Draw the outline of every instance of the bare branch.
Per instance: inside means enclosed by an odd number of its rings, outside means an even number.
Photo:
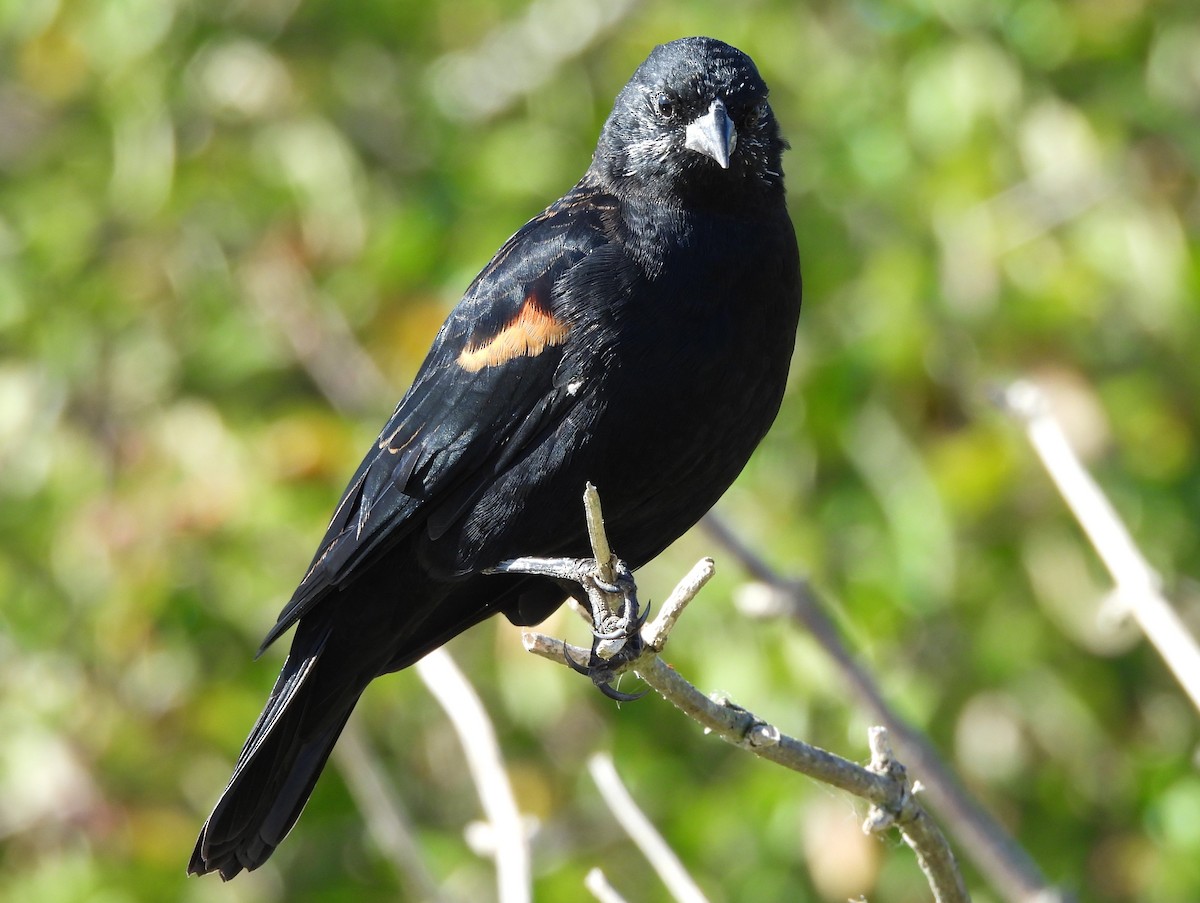
[[[585,658],[590,651],[585,648],[565,643],[561,640],[533,631],[523,631],[522,636],[523,646],[527,651],[546,659],[560,664],[566,663],[568,654],[574,660],[579,661]]]
[[[872,815],[863,830],[873,831],[894,825],[900,829],[907,843],[915,849],[937,903],[969,900],[952,853],[944,838],[915,799],[903,776],[903,769],[875,773],[850,761],[786,735],[746,710],[726,700],[710,700],[685,682],[655,655],[647,668],[638,667],[638,674],[658,692],[711,732],[760,757],[794,770],[873,802]],[[886,820],[879,817],[879,811],[889,814]]]
[[[457,733],[492,833],[493,853],[496,866],[500,903],[527,903],[531,898],[531,879],[530,856],[525,826],[517,806],[491,723],[477,695],[446,650],[441,647],[428,654],[415,665],[418,675],[446,713]]]
[[[685,608],[715,574],[715,562],[710,558],[702,558],[676,586],[664,603],[658,615],[650,622],[643,627],[642,633],[645,643],[656,651],[661,652],[665,645],[670,632]]]
[[[910,820],[903,824],[898,823],[894,812],[877,805],[871,809],[863,828],[865,832],[871,833],[884,830],[894,824],[899,828],[906,843],[914,850],[920,867],[935,890],[941,883],[957,882],[952,892],[962,899],[967,899],[966,888],[950,847],[937,824],[919,806]],[[908,787],[904,766],[896,760],[890,746],[886,727],[876,726],[868,730],[868,740],[872,755],[869,770],[882,775],[887,775],[902,786]],[[921,789],[919,785],[912,785],[911,791],[914,795]]]
[[[1070,508],[1115,582],[1117,598],[1162,657],[1195,706],[1200,711],[1200,647],[1163,595],[1160,577],[1150,566],[1112,505],[1075,454],[1041,390],[1031,382],[1021,381],[1010,386],[1000,397],[1002,406],[1023,423],[1028,438],[1063,498]]]
[[[924,735],[891,709],[873,677],[850,652],[809,583],[786,579],[774,570],[711,512],[703,521],[706,530],[737,559],[752,576],[773,590],[770,606],[751,613],[756,616],[787,616],[809,633],[828,654],[850,694],[871,718],[887,726],[890,738],[925,788],[923,795],[933,809],[939,813],[970,860],[1009,903],[1049,903],[1070,899],[1065,893],[1051,886],[1027,852],[1019,846],[996,820],[972,798]]]
[[[643,627],[643,651],[623,667],[634,671],[649,685],[708,732],[756,755],[852,793],[874,803],[865,830],[896,826],[917,854],[937,903],[961,903],[970,899],[952,853],[941,832],[917,802],[903,769],[886,748],[886,735],[881,727],[871,736],[877,750],[877,768],[869,769],[789,736],[731,701],[706,697],[657,655],[684,606],[693,598],[711,574],[711,561],[703,560],[679,584],[656,621]],[[572,647],[534,632],[524,633],[525,648],[562,664]],[[566,572],[562,559],[545,560],[545,573],[558,575]],[[520,559],[523,573],[538,573],[538,559]]]
[[[584,502],[587,527],[599,578],[606,583],[611,584],[615,581],[615,559],[606,535],[600,499],[597,489],[592,483],[588,482],[585,487]]]
[[[605,754],[595,754],[588,760],[588,768],[592,778],[613,815],[651,865],[673,898],[681,903],[707,903],[707,899],[688,873],[678,858],[639,807],[619,777],[611,757]]]
[[[711,733],[762,758],[799,772],[868,800],[875,805],[865,830],[879,830],[893,825],[899,828],[906,842],[916,851],[937,903],[957,903],[969,900],[953,855],[940,831],[916,801],[900,767],[891,768],[879,773],[782,733],[779,729],[727,700],[713,700],[701,693],[651,651],[632,664],[639,676],[670,702]],[[888,813],[884,820],[877,812]]]
[[[592,868],[585,878],[584,885],[600,903],[627,903],[624,899],[608,881],[602,870],[598,868]]]

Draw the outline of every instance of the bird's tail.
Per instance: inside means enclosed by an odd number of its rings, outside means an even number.
[[[326,628],[307,642],[296,641],[271,694],[238,759],[232,778],[200,833],[188,869],[189,874],[204,874],[218,870],[225,881],[244,869],[253,870],[265,862],[297,821],[329,756],[367,681],[346,685],[345,672],[322,660],[330,634]]]

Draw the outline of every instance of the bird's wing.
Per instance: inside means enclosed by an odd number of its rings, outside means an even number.
[[[347,486],[306,575],[263,642],[260,653],[332,589],[344,584],[360,566],[423,524],[435,539],[470,503],[495,474],[503,471],[557,422],[570,407],[577,360],[564,367],[564,347],[575,322],[564,299],[564,276],[604,244],[605,199],[596,196],[582,197],[577,191],[540,214],[508,240],[474,282],[444,323],[414,381]]]

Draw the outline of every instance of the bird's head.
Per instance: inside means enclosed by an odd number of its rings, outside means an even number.
[[[693,36],[657,46],[619,94],[601,134],[591,168],[595,174],[623,190],[685,204],[782,191],[781,155],[786,145],[767,99],[768,90],[751,59],[736,48],[711,38]]]

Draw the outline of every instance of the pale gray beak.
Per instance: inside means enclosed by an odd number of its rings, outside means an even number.
[[[729,117],[724,103],[718,99],[713,101],[707,113],[687,125],[685,146],[712,159],[724,169],[728,169],[731,156],[736,146],[737,134],[733,123]]]

